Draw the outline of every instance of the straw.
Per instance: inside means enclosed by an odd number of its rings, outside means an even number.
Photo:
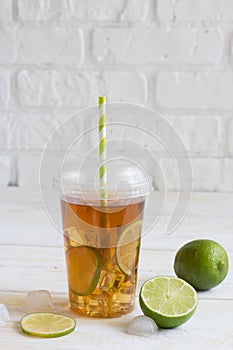
[[[99,173],[100,185],[102,189],[100,194],[101,198],[101,205],[107,206],[106,198],[107,194],[106,189],[103,187],[107,185],[107,169],[106,160],[107,156],[106,143],[106,96],[100,96],[99,99],[99,154],[101,166],[100,165]]]

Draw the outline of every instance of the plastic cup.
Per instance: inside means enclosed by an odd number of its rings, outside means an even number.
[[[142,223],[146,197],[150,193],[152,188],[150,179],[136,164],[121,159],[107,162],[108,172],[108,182],[104,189],[106,197],[103,202],[101,195],[103,188],[99,185],[98,176],[99,165],[98,160],[92,159],[87,164],[81,163],[76,169],[71,165],[64,167],[59,177],[61,207],[63,227],[70,306],[73,311],[81,315],[96,317],[116,317],[131,312],[134,307],[142,228]]]

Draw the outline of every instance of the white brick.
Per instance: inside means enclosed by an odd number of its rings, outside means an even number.
[[[6,154],[0,154],[0,170],[1,168],[0,175],[0,186],[6,186],[10,184],[11,180],[11,165],[10,156]]]
[[[47,28],[39,27],[35,28],[29,27],[17,29],[10,27],[0,28],[0,63],[5,64],[13,63],[22,64],[79,64],[83,61],[84,55],[84,44],[82,32],[78,29],[74,28],[57,28],[59,27]]]
[[[193,185],[194,191],[233,191],[233,175],[232,177],[233,169],[233,159],[192,159],[193,171]]]
[[[194,191],[219,191],[221,186],[222,177],[221,176],[222,170],[220,164],[220,160],[218,159],[192,159],[193,175],[193,187]]]
[[[120,15],[120,20],[127,21],[140,21],[145,19],[147,14],[148,14],[149,4],[150,1],[148,0],[143,0],[143,2],[140,0],[125,0],[124,7]]]
[[[72,71],[26,71],[19,72],[17,79],[17,92],[19,101],[22,106],[55,106],[78,107],[87,106],[91,104],[96,104],[97,98],[101,91],[109,96],[109,101],[122,101],[142,104],[146,102],[147,94],[146,78],[141,74],[132,72],[106,72],[103,76],[102,81],[96,72],[89,73],[85,72],[81,73],[77,73]]]
[[[18,19],[25,21],[37,21],[56,20],[60,18],[66,17],[67,10],[66,1],[64,0],[32,0],[34,1],[28,0],[17,0],[18,12]]]
[[[117,21],[121,20],[126,21],[139,21],[144,19],[148,11],[149,0],[144,0],[143,2],[140,0],[117,0],[119,1],[111,0],[103,0],[99,1],[93,0],[80,1],[72,0],[71,2],[73,17],[78,19],[87,20],[106,20]]]
[[[233,19],[233,4],[232,0],[175,0],[157,0],[157,15],[160,20],[182,20],[201,21],[205,20],[210,21],[227,21]]]
[[[0,27],[0,64],[11,64],[16,62],[17,58],[17,43],[16,32],[13,28],[9,27]]]
[[[70,107],[74,106],[88,106],[96,103],[97,97],[99,94],[99,80],[98,76],[96,72],[92,72],[86,73],[87,72],[79,73],[67,71],[65,72],[59,72],[55,73],[54,78],[54,89],[57,102],[58,106],[66,106]]]
[[[7,128],[8,132],[7,134],[8,148],[12,150],[42,150],[47,143],[49,138],[59,124],[60,122],[59,118],[51,113],[41,113],[39,114],[34,112],[21,114],[23,112],[15,114],[9,114],[7,122]],[[60,140],[56,139],[56,143],[54,143],[54,150],[62,148],[62,137]]]
[[[204,116],[173,116],[167,119],[173,126],[176,131],[180,136],[187,150],[191,156],[211,156],[216,157],[225,155],[225,119],[220,116]]]
[[[53,154],[47,156],[42,163],[44,171],[41,168],[42,152],[29,152],[27,153],[21,153],[18,155],[17,166],[17,174],[18,172],[17,185],[20,187],[24,187],[26,188],[31,187],[39,189],[40,185],[43,187],[41,188],[48,187],[52,190],[52,187],[54,177],[58,172],[58,163],[60,167],[61,162],[59,155]],[[39,183],[40,173],[41,175],[41,184]]]
[[[40,151],[47,147],[49,151],[56,152],[65,151],[72,143],[76,138],[82,134],[84,117],[81,120],[78,116],[70,121],[70,113],[64,111],[62,114],[55,112],[45,113],[39,113],[34,111],[32,112],[18,113],[9,115],[7,121],[7,137],[8,149],[12,150],[29,151]],[[83,142],[84,142],[83,146],[89,151],[90,146],[88,137],[86,137]],[[1,136],[1,129],[0,134]]]
[[[175,5],[173,0],[157,0],[156,3],[156,11],[157,17],[161,20],[166,21],[170,20],[170,21],[175,19],[175,15],[174,10]]]
[[[49,71],[29,71],[25,70],[20,72],[17,76],[16,87],[16,96],[22,106],[56,106],[56,100],[54,95],[53,86],[53,73]]]
[[[233,86],[233,73],[199,72],[200,73],[179,72],[162,72],[157,74],[156,89],[155,87],[156,93],[155,97],[157,106],[164,108],[179,109],[199,109],[203,110],[210,109],[220,109],[225,110],[233,108],[233,100],[232,96]]]
[[[10,72],[2,69],[1,71],[0,69],[0,106],[3,107],[7,106],[10,100]]]
[[[17,94],[19,101],[22,106],[32,106],[36,107],[40,106],[55,107],[53,106],[65,107],[80,107],[87,106],[90,104],[96,104],[96,98],[99,94],[99,84],[97,76],[95,72],[87,73],[79,73],[72,71],[57,71],[25,70],[19,73],[17,77]]]
[[[12,1],[10,0],[0,0],[0,22],[11,21],[12,19]]]
[[[20,30],[18,34],[19,42],[19,63],[38,64],[54,64],[58,63],[67,64],[80,64],[83,60],[84,48],[82,35],[79,29],[55,28],[38,28],[28,29],[29,28]]]
[[[17,185],[20,187],[34,187],[39,188],[39,176],[41,157],[41,153],[34,153],[33,152],[26,154],[22,153],[18,155],[17,160],[17,171],[18,175],[17,180]]]
[[[20,187],[32,187],[39,188],[39,173],[41,158],[41,153],[35,153],[31,152],[27,154],[21,153],[20,153],[17,158],[17,171],[18,175],[17,180],[17,185]]]
[[[219,191],[229,192],[227,191],[233,192],[233,159],[224,159],[223,162],[222,171],[223,175],[222,175],[223,177],[221,182]]]
[[[231,46],[230,51],[230,61],[233,66],[233,35],[232,34],[233,34],[231,31],[231,36],[230,45]]]
[[[7,115],[1,113],[0,116],[0,151],[4,151],[8,149],[8,141],[9,123]]]
[[[132,28],[99,28],[93,31],[93,55],[98,62],[123,63],[162,63],[166,64],[173,63],[181,64],[188,63],[204,64],[209,63],[215,63],[219,61],[222,55],[223,47],[223,36],[220,28],[211,28],[207,29],[192,27],[188,27],[171,28],[170,26],[164,27],[159,27],[155,25],[149,26],[139,26]]]
[[[82,20],[87,21],[94,20],[105,20],[116,21],[120,20],[125,21],[139,21],[144,19],[147,15],[149,4],[149,0],[144,0],[143,2],[140,0],[120,0],[116,1],[112,0],[87,0],[83,1],[72,0],[68,1],[64,0],[18,0],[19,19],[25,21],[30,21],[67,20]]]
[[[227,156],[233,157],[233,120],[229,121],[229,122],[227,126]]]
[[[192,183],[194,191],[233,191],[233,179],[232,175],[233,169],[233,159],[221,159],[201,158],[199,159],[195,158],[191,159],[192,173]],[[154,174],[154,178],[157,183],[159,189],[163,189],[165,185],[166,190],[180,190],[179,186],[180,176],[183,176],[178,174],[177,170],[172,160],[164,158],[160,158],[158,164],[153,168]],[[164,175],[157,178],[158,173]]]
[[[164,158],[159,159],[158,157],[156,164],[154,161],[152,168],[153,176],[153,177],[156,187],[156,188],[160,190],[160,191],[177,190],[179,189],[179,175],[176,167],[174,164],[173,160]]]
[[[147,97],[147,85],[145,76],[139,73],[129,72],[106,72],[103,76],[103,85],[102,89],[104,94],[108,95],[108,102],[124,102],[140,104],[145,104]]]

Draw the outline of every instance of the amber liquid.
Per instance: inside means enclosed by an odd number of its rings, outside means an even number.
[[[98,203],[94,206],[86,203],[80,200],[72,200],[66,198],[61,200],[65,247],[70,306],[73,311],[82,315],[96,317],[116,317],[130,312],[134,309],[135,292],[139,257],[140,243],[140,236],[136,240],[127,242],[124,251],[129,251],[131,261],[130,270],[119,265],[119,251],[117,247],[120,235],[128,228],[134,227],[133,223],[137,222],[137,230],[142,219],[144,204],[144,198],[135,199],[126,204],[122,202],[117,203],[109,202],[103,207],[99,207]],[[83,286],[93,271],[88,271],[91,262],[90,249],[94,260],[97,256],[101,258],[101,269],[93,281],[89,282],[91,288],[86,288],[85,293],[74,291],[74,285]],[[77,257],[76,261],[79,261],[79,266],[75,266],[74,260],[70,258],[75,256]],[[84,255],[85,249],[89,253]],[[85,256],[89,260],[85,263]]]

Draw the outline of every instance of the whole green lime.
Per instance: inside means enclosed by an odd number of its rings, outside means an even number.
[[[226,276],[228,272],[229,267],[229,263],[228,256],[224,248],[218,243],[212,240],[202,239],[198,240],[194,240],[182,246],[176,254],[174,264],[174,268],[176,275],[192,285],[196,290],[208,290],[219,285],[223,281]]]

